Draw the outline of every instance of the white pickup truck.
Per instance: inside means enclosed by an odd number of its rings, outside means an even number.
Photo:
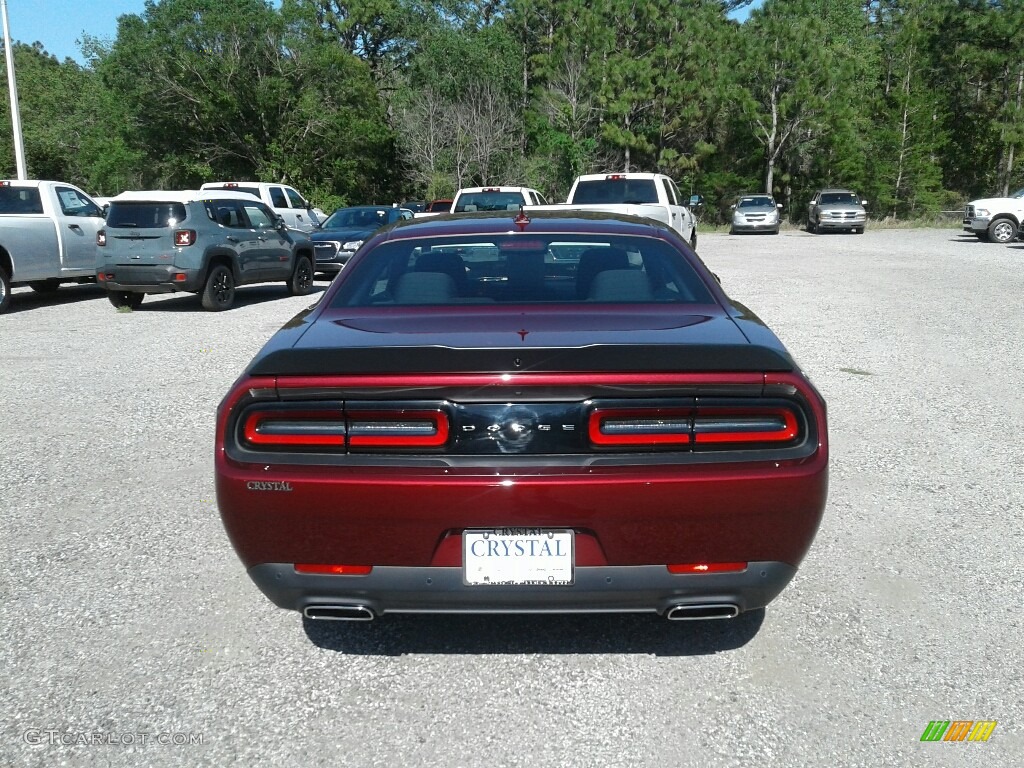
[[[1017,238],[1020,225],[1024,222],[1024,187],[1005,198],[992,198],[973,200],[966,204],[963,222],[963,230],[974,235],[981,240],[999,243],[1008,243]]]
[[[296,229],[307,233],[319,228],[328,215],[316,208],[292,187],[278,183],[223,181],[204,183],[199,190],[217,190],[247,193],[258,198],[282,217],[289,228]]]
[[[66,282],[95,282],[96,268],[96,234],[104,225],[103,212],[91,197],[73,185],[54,181],[24,180],[0,180],[0,314],[9,308],[12,287],[26,285],[41,293],[50,293]]]
[[[525,210],[551,210],[568,209],[619,213],[654,219],[665,223],[689,241],[692,248],[697,248],[697,222],[692,210],[703,204],[703,198],[696,194],[685,200],[673,180],[665,174],[631,172],[626,173],[591,174],[576,177],[565,204],[529,207]]]

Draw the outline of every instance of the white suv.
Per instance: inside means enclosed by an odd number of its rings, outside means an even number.
[[[205,183],[199,189],[204,190],[221,190],[229,192],[241,192],[255,196],[281,216],[289,228],[310,232],[318,228],[327,215],[314,207],[292,187],[276,183],[222,181]]]
[[[477,187],[460,189],[456,194],[451,209],[451,213],[473,212],[480,211],[499,211],[503,210],[518,211],[523,205],[546,205],[545,199],[537,190],[524,187],[514,187],[500,186],[498,187]]]

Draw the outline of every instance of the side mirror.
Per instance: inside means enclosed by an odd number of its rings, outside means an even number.
[[[702,206],[704,201],[702,196],[696,194],[691,196],[689,202],[689,208],[698,207]]]
[[[284,219],[281,215],[275,214],[273,220],[273,224],[274,228],[282,232],[288,229]]]
[[[860,202],[862,206],[866,206],[868,205],[868,201],[866,200],[861,200]]]
[[[776,207],[778,210],[782,210],[783,206],[781,203],[778,203],[777,202]]]

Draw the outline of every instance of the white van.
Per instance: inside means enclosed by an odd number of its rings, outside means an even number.
[[[282,217],[289,228],[309,232],[319,228],[326,215],[323,211],[313,208],[309,202],[293,188],[284,184],[272,183],[222,181],[203,184],[200,190],[220,190],[250,194],[260,199]]]

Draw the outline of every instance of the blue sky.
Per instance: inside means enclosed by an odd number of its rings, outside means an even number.
[[[49,53],[61,60],[70,57],[82,63],[80,48],[77,42],[85,34],[112,40],[116,37],[117,17],[127,13],[141,14],[144,10],[146,0],[7,0],[8,15],[12,40],[30,44],[38,40]],[[763,0],[757,0],[754,5],[760,5]]]

